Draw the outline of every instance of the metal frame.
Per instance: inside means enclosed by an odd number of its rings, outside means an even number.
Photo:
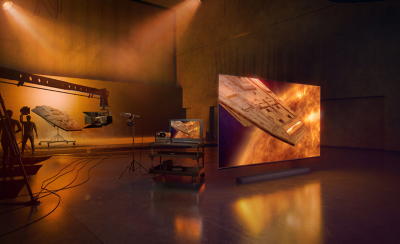
[[[149,156],[151,159],[151,167],[148,172],[153,175],[153,179],[156,179],[156,174],[169,175],[173,175],[192,176],[192,182],[195,182],[197,176],[199,176],[199,172],[204,168],[204,142],[196,144],[194,143],[150,143],[149,145],[151,148],[151,153]],[[170,157],[183,158],[189,158],[197,161],[197,167],[182,167],[182,171],[167,170],[163,170],[161,165],[162,157],[167,157],[172,158]],[[198,152],[180,152],[166,151],[162,151],[162,146],[175,147],[187,147],[196,148]],[[153,159],[156,157],[160,157],[160,161],[159,165],[153,167]],[[154,147],[159,145],[159,151],[154,154]],[[205,176],[204,172],[200,174],[201,179]],[[200,167],[199,160],[202,157],[202,164]],[[202,148],[202,152],[200,152],[199,148]]]
[[[63,138],[59,133],[59,127],[57,127],[57,134],[49,141],[40,141],[39,144],[40,146],[42,142],[44,142],[48,144],[48,148],[49,146],[49,144],[54,143],[61,143],[65,142],[66,143],[73,142],[73,145],[75,145],[76,141],[69,141]]]

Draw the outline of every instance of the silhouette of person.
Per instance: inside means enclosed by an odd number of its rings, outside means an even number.
[[[26,116],[27,121],[23,122],[22,121],[22,114],[21,116],[21,121],[23,124],[24,132],[22,146],[22,154],[24,154],[24,150],[28,139],[30,140],[31,144],[32,151],[32,155],[35,153],[34,138],[33,130],[35,130],[36,136],[37,139],[38,137],[36,125],[34,122],[30,121],[31,120],[31,116],[29,115]]]
[[[13,165],[14,159],[16,155],[12,149],[12,147],[11,149],[12,143],[9,137],[5,127],[3,127],[3,122],[1,127],[0,125],[1,141],[1,145],[3,149],[3,160],[2,162],[4,170],[6,167],[6,160],[8,157],[9,151],[11,150],[10,154],[9,163],[9,169],[12,169]],[[20,124],[18,120],[12,119],[13,114],[13,110],[7,110],[6,112],[10,119],[11,127],[15,138],[15,134],[21,131],[22,131],[21,125]],[[15,132],[15,126],[19,127],[18,128]]]

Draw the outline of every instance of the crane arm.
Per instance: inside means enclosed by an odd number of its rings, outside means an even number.
[[[77,92],[89,94],[89,99],[95,95],[100,96],[100,106],[104,108],[109,106],[108,103],[108,99],[109,93],[106,88],[99,89],[80,85],[67,82],[42,76],[32,74],[13,70],[1,67],[0,68],[0,78],[18,81],[18,86],[23,86],[25,82],[37,85],[49,87]]]

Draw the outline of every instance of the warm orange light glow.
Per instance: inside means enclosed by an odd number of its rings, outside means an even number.
[[[186,127],[189,128],[191,134],[186,134],[180,131],[177,131],[177,133],[173,135],[173,138],[200,138],[200,125],[198,121],[190,121],[185,124]]]
[[[205,184],[203,184],[199,190],[199,195],[200,195],[204,192],[205,186]]]
[[[202,232],[202,221],[200,217],[191,217],[177,216],[175,219],[175,230],[180,239],[183,239],[189,242],[196,242],[200,241],[200,239]]]
[[[239,217],[243,222],[246,229],[255,236],[268,242],[275,243],[290,243],[294,240],[301,240],[305,243],[320,243],[322,229],[320,183],[314,183],[297,188],[264,195],[259,195],[243,198],[239,200],[234,204],[234,208]],[[265,231],[270,228],[272,231]],[[286,234],[291,232],[291,235]]]
[[[34,18],[28,16],[22,7],[17,4],[8,10],[10,21],[10,25],[18,31],[20,35],[16,35],[16,38],[21,41],[28,43],[26,49],[34,49],[38,53],[40,53],[40,57],[37,57],[37,62],[41,62],[45,66],[53,66],[59,64],[55,61],[59,51],[65,41],[64,41],[55,33],[51,33],[47,27],[48,25],[48,19],[41,17],[37,16]],[[30,42],[26,42],[27,39]]]
[[[10,1],[8,1],[3,4],[3,9],[6,10],[10,9],[13,5],[14,4]]]
[[[320,156],[320,87],[314,86],[310,86],[299,84],[295,84],[279,98],[300,116],[300,120],[304,122],[304,125],[308,127],[309,131],[295,147],[276,139],[256,127],[253,130],[248,136],[241,146],[242,150],[238,150],[238,156],[235,165],[244,165],[287,160],[293,159]],[[290,133],[290,129],[286,132]],[[267,149],[269,153],[265,153]]]
[[[302,122],[300,121],[297,122],[297,123],[287,130],[287,132],[289,132],[296,126]]]

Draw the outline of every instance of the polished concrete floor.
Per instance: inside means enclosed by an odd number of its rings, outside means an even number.
[[[400,153],[322,148],[321,157],[301,160],[221,170],[217,169],[217,147],[206,148],[205,178],[192,183],[190,177],[164,176],[157,177],[155,181],[143,171],[127,172],[119,178],[130,162],[132,156],[127,152],[120,151],[103,153],[93,150],[78,153],[54,154],[30,181],[34,193],[39,192],[43,181],[53,176],[66,167],[61,173],[72,171],[58,178],[44,182],[47,188],[56,194],[43,191],[40,206],[28,207],[0,205],[0,243],[400,243]],[[311,173],[302,175],[243,185],[236,185],[236,177],[287,169],[295,167],[310,167]],[[141,160],[146,169],[150,167],[149,151],[143,151]],[[180,159],[175,164],[193,165],[196,161]],[[30,199],[25,196],[14,200],[20,201]],[[25,187],[19,195],[28,194]]]

